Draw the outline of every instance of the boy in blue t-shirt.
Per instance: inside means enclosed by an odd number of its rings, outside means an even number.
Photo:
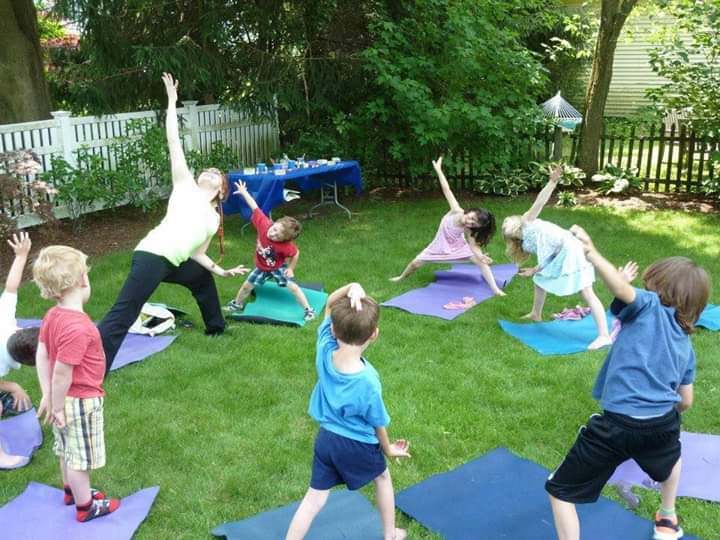
[[[340,288],[330,295],[327,302],[326,317],[318,329],[316,360],[318,380],[310,398],[309,413],[320,425],[320,431],[316,437],[310,486],[290,524],[285,540],[299,540],[304,538],[313,520],[325,504],[331,488],[344,483],[351,490],[360,489],[371,481],[375,483],[385,540],[403,540],[407,531],[395,528],[395,508],[392,481],[384,457],[409,457],[409,442],[400,439],[391,444],[386,429],[390,421],[382,397],[382,391],[378,373],[362,355],[365,350],[378,336],[379,305],[367,296],[359,284],[353,283]]]
[[[681,469],[680,414],[692,405],[695,373],[695,356],[689,337],[709,298],[710,281],[706,271],[685,257],[671,257],[653,263],[643,274],[645,289],[636,289],[629,284],[637,274],[637,264],[629,263],[619,271],[598,252],[586,232],[576,225],[570,230],[584,244],[586,255],[615,298],[610,309],[623,325],[599,373],[593,389],[593,397],[600,401],[604,413],[593,415],[579,433],[575,443],[558,469],[550,475],[545,487],[549,494],[559,540],[580,540],[580,527],[575,504],[594,502],[618,465],[631,457],[654,480],[661,483],[661,508],[655,515],[654,540],[675,540],[683,536],[675,510],[675,502]]]

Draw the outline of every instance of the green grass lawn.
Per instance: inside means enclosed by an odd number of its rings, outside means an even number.
[[[139,529],[137,539],[208,538],[210,529],[223,522],[240,519],[301,498],[308,485],[316,426],[307,414],[308,399],[316,379],[313,365],[316,321],[302,329],[233,323],[221,338],[203,337],[201,319],[189,293],[177,286],[163,285],[152,299],[188,309],[196,328],[180,331],[176,342],[161,354],[112,374],[106,382],[106,417],[107,466],[93,474],[93,482],[114,496],[125,496],[146,486],[159,485],[161,490],[147,521]],[[579,426],[598,408],[589,393],[606,352],[543,358],[501,332],[497,319],[515,319],[530,310],[533,283],[518,277],[507,287],[507,298],[490,299],[452,322],[412,315],[393,309],[382,309],[380,339],[366,353],[382,376],[386,404],[391,416],[390,436],[410,439],[413,459],[391,466],[396,491],[457,466],[501,445],[550,469],[557,466],[572,443]],[[305,221],[297,279],[320,282],[330,291],[352,280],[362,283],[368,293],[380,301],[430,282],[439,266],[428,265],[402,284],[387,281],[430,241],[447,206],[441,198],[410,201],[351,200],[349,204],[356,213],[351,221],[339,213]],[[616,212],[602,208],[548,209],[541,216],[566,227],[578,222],[590,232],[602,253],[618,264],[632,258],[643,266],[668,255],[687,255],[699,261],[720,284],[720,217],[676,212]],[[720,371],[717,366],[720,349],[720,334],[702,331],[692,337],[698,360],[695,406],[683,416],[685,430],[720,434]],[[126,251],[91,260],[93,296],[86,310],[98,320],[110,306],[129,268],[131,252]],[[52,433],[45,427],[45,443],[27,468],[4,474],[0,486],[0,505],[21,493],[29,480],[59,486],[59,470],[51,451]],[[720,505],[682,498],[677,505],[687,532],[706,539],[720,538]],[[254,243],[252,231],[241,236],[238,218],[227,219],[227,264],[251,263]],[[49,306],[29,283],[20,292],[19,317],[40,317]],[[499,218],[528,209],[529,198],[511,200],[490,199],[484,202]],[[38,402],[40,397],[34,370],[25,368],[13,376]],[[658,495],[643,490],[639,514],[650,519],[659,501]],[[242,278],[217,280],[222,301],[228,300],[242,283]],[[547,299],[546,316],[581,301],[579,297]],[[412,538],[436,538],[418,524],[400,516],[400,524],[408,527]],[[507,262],[499,235],[488,248],[497,262]],[[611,298],[600,283],[596,288],[605,303]],[[462,200],[467,207],[481,201]],[[720,302],[719,292],[710,301]],[[373,498],[372,488],[363,491]]]

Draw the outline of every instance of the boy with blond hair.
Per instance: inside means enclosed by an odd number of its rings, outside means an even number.
[[[255,287],[262,284],[268,279],[273,278],[280,287],[287,287],[304,310],[304,319],[308,321],[314,319],[315,313],[301,289],[294,281],[294,272],[299,256],[299,250],[293,241],[298,237],[302,229],[301,225],[296,219],[287,216],[273,222],[265,215],[249,192],[244,182],[235,182],[236,190],[234,194],[240,194],[252,211],[251,221],[257,232],[255,267],[237,293],[235,298],[226,305],[225,310],[231,312],[243,311],[245,304],[245,300]]]
[[[329,296],[324,319],[318,330],[316,361],[318,380],[310,399],[309,414],[321,425],[315,443],[310,487],[297,510],[287,532],[286,540],[301,540],[328,499],[330,489],[339,484],[346,484],[349,490],[358,490],[371,481],[375,483],[385,540],[401,540],[406,538],[406,530],[395,528],[395,507],[392,481],[384,457],[409,457],[409,443],[402,439],[390,444],[386,428],[390,421],[382,397],[382,390],[378,373],[363,356],[363,351],[378,338],[379,305],[366,295],[362,287],[355,282],[337,290]]]
[[[60,467],[64,485],[64,504],[76,504],[76,520],[85,522],[115,511],[120,505],[119,499],[109,499],[101,492],[91,488],[89,471],[105,466],[105,448],[103,426],[104,391],[102,385],[105,372],[105,358],[99,332],[82,308],[91,295],[86,254],[68,246],[50,246],[42,250],[33,266],[33,276],[43,298],[56,300],[57,305],[49,310],[42,321],[37,352],[36,364],[42,395],[38,415],[45,414],[45,420],[52,424],[55,438],[53,449],[60,459]]]

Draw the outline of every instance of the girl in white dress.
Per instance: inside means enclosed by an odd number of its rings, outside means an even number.
[[[598,337],[587,347],[590,351],[610,345],[612,341],[609,333],[604,307],[592,288],[595,277],[594,268],[585,257],[582,244],[568,231],[552,223],[538,219],[539,214],[551,196],[561,177],[561,168],[557,167],[552,172],[548,183],[538,195],[532,207],[523,215],[508,216],[503,222],[502,232],[507,244],[507,253],[516,263],[521,264],[533,253],[537,256],[538,266],[521,270],[518,275],[534,278],[534,299],[532,311],[523,317],[538,321],[542,320],[542,312],[547,292],[560,296],[567,296],[580,292],[590,308],[598,330]]]

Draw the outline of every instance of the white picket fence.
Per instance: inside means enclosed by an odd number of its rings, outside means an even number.
[[[113,140],[122,137],[128,137],[128,123],[144,119],[154,122],[158,122],[158,113],[154,111],[137,112],[88,117],[75,117],[66,111],[54,111],[52,120],[0,125],[0,152],[24,149],[33,151],[39,156],[43,172],[50,171],[52,156],[59,156],[74,167],[77,162],[77,151],[81,148],[101,156],[107,167],[114,168],[116,157],[112,150]],[[238,167],[253,165],[272,156],[279,146],[279,137],[277,117],[258,122],[245,113],[215,105],[198,106],[196,101],[182,101],[183,107],[177,109],[184,149],[208,153],[213,143],[219,141],[237,152]],[[16,216],[20,227],[38,224],[38,219],[31,212],[14,204],[0,199],[0,213]],[[57,206],[55,213],[58,217],[67,217],[67,210]]]

